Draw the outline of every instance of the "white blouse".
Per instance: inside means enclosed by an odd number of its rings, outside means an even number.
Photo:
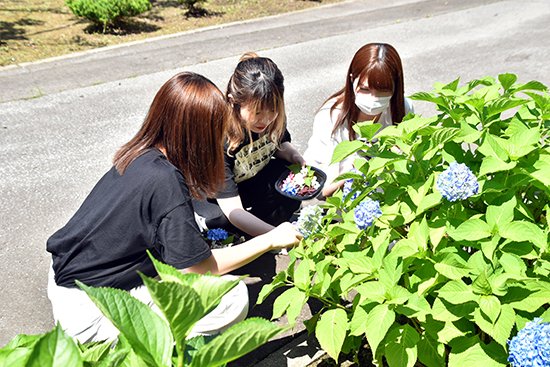
[[[341,142],[349,140],[349,131],[347,126],[342,126],[332,135],[333,128],[341,109],[335,108],[332,112],[332,117],[330,109],[334,105],[335,101],[333,98],[323,105],[314,118],[313,129],[312,135],[308,142],[308,146],[304,154],[304,158],[308,165],[314,166],[324,171],[327,176],[327,184],[333,182],[335,178],[344,173],[350,171],[353,167],[353,162],[357,157],[357,155],[352,155],[341,161],[333,164],[330,164],[335,147]],[[383,128],[392,125],[391,111],[389,106],[381,115],[378,123],[382,124]],[[405,115],[410,112],[414,112],[411,99],[405,98]]]

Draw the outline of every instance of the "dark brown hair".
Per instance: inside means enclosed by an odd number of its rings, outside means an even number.
[[[286,123],[286,117],[284,101],[284,77],[275,63],[270,58],[260,57],[254,53],[250,52],[244,54],[237,65],[234,72],[229,81],[226,94],[227,100],[232,103],[232,114],[227,131],[227,138],[229,146],[229,151],[239,146],[244,140],[245,132],[250,136],[251,132],[241,119],[240,112],[241,105],[252,104],[252,108],[257,111],[264,110],[274,111],[278,113],[277,120],[267,128],[265,134],[269,134],[270,140],[278,145],[280,139],[284,132]]]
[[[228,106],[221,91],[207,78],[191,72],[183,72],[174,76],[161,87],[154,98],[143,124],[137,134],[117,151],[114,158],[114,165],[119,173],[123,174],[132,161],[151,148],[163,148],[169,161],[182,172],[191,195],[196,198],[207,196],[213,197],[223,184],[224,178],[223,141],[226,124],[229,114]]]
[[[345,86],[340,90],[329,97],[327,101],[334,98],[337,100],[331,108],[331,113],[338,106],[342,109],[334,126],[333,134],[342,126],[347,126],[349,133],[349,139],[353,140],[357,137],[352,127],[356,122],[360,111],[355,104],[355,96],[353,83],[358,77],[360,81],[367,81],[369,88],[393,93],[391,98],[390,105],[392,116],[392,122],[396,124],[402,121],[405,114],[403,72],[401,60],[399,55],[393,46],[383,43],[371,43],[363,46],[357,51],[352,60],[347,73]]]

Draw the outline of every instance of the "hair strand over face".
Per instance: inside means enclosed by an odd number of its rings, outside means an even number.
[[[273,111],[278,113],[276,121],[267,128],[265,134],[269,134],[270,140],[278,145],[286,127],[286,118],[284,100],[284,78],[276,64],[270,58],[259,57],[253,53],[246,53],[241,59],[229,81],[225,98],[232,104],[232,117],[229,122],[229,126],[227,132],[228,146],[229,152],[237,147],[245,140],[245,134],[251,135],[251,130],[247,123],[242,120],[240,112],[241,106],[247,105],[254,111]]]

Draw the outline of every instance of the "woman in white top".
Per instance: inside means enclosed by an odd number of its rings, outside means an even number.
[[[345,181],[334,181],[337,176],[351,170],[356,154],[338,163],[330,164],[334,149],[342,141],[356,139],[356,134],[352,127],[355,123],[365,121],[373,121],[379,123],[384,127],[401,122],[404,116],[413,110],[411,101],[404,97],[403,72],[401,60],[398,53],[391,45],[383,43],[371,43],[363,46],[355,53],[348,70],[345,85],[342,89],[330,96],[315,116],[313,132],[304,155],[307,164],[320,168],[327,174],[327,182],[322,191],[323,196],[331,196]]]

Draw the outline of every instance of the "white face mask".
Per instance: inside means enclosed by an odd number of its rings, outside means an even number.
[[[383,97],[377,97],[369,93],[359,93],[356,91],[358,82],[357,78],[354,83],[355,103],[358,108],[364,113],[368,115],[377,115],[383,112],[387,109],[389,105],[391,100],[391,96]]]

